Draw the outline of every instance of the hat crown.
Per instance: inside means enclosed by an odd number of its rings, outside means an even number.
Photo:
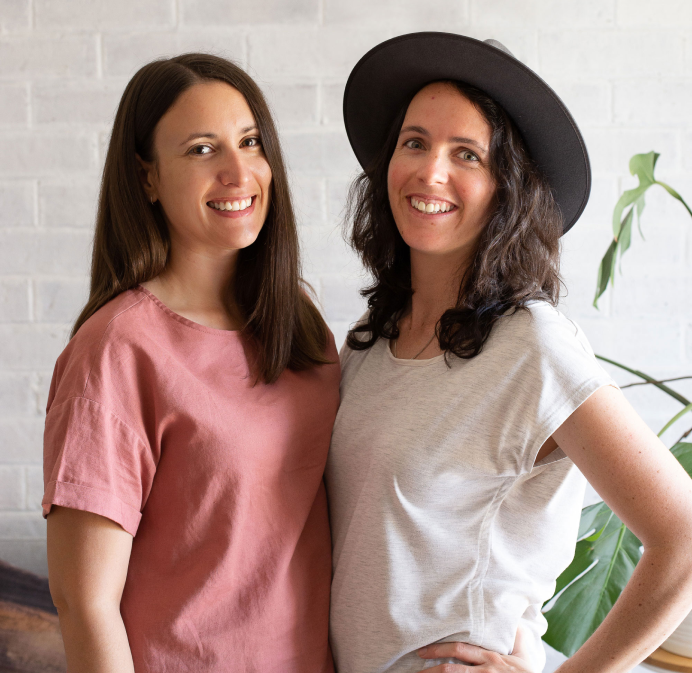
[[[454,33],[418,32],[392,38],[373,48],[359,60],[349,77],[344,94],[344,119],[349,140],[360,163],[365,169],[370,165],[386,142],[397,113],[421,88],[434,81],[459,81],[478,88],[499,104],[515,124],[533,161],[547,180],[564,220],[563,232],[569,230],[581,214],[588,199],[591,183],[589,159],[581,133],[566,107],[553,90],[534,72],[513,55],[502,43],[493,39],[483,41]]]

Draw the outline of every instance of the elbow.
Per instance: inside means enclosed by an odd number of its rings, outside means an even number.
[[[105,594],[83,591],[76,587],[66,586],[49,577],[49,586],[52,602],[56,609],[61,623],[65,620],[80,622],[88,622],[106,617],[110,615],[119,614],[120,610],[120,600],[114,600]]]

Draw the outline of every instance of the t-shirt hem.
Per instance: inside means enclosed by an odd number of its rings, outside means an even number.
[[[137,531],[141,517],[141,513],[125,503],[114,494],[88,486],[59,481],[52,481],[47,484],[45,493],[42,503],[43,517],[46,518],[54,505],[90,512],[107,518],[115,522],[134,537]]]

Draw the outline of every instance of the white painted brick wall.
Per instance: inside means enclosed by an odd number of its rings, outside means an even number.
[[[303,246],[304,267],[339,343],[364,306],[356,290],[366,282],[338,227],[348,185],[357,167],[345,137],[341,114],[343,88],[350,69],[365,51],[386,38],[414,30],[445,30],[500,40],[553,85],[569,106],[584,132],[594,167],[592,199],[577,227],[563,241],[563,270],[568,290],[563,307],[583,326],[597,351],[663,377],[692,372],[692,220],[661,192],[651,194],[643,222],[647,243],[635,238],[614,291],[602,299],[600,313],[591,307],[598,262],[610,239],[610,216],[619,192],[634,185],[626,164],[634,152],[660,151],[658,173],[692,201],[692,2],[683,0],[351,0],[0,0],[0,557],[32,570],[45,571],[45,525],[40,516],[42,423],[52,368],[86,295],[90,243],[101,168],[112,119],[122,88],[139,66],[159,56],[203,49],[235,59],[259,80],[276,114],[291,174]],[[626,393],[656,431],[678,407],[657,392],[640,386]],[[670,443],[687,427],[682,423],[665,434]],[[547,670],[556,667],[559,657],[553,654]],[[680,388],[692,396],[692,384]]]

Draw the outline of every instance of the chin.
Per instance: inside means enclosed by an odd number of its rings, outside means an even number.
[[[444,254],[450,252],[450,246],[444,242],[439,240],[439,236],[431,236],[427,233],[407,231],[402,237],[407,246],[413,251],[430,254]]]

